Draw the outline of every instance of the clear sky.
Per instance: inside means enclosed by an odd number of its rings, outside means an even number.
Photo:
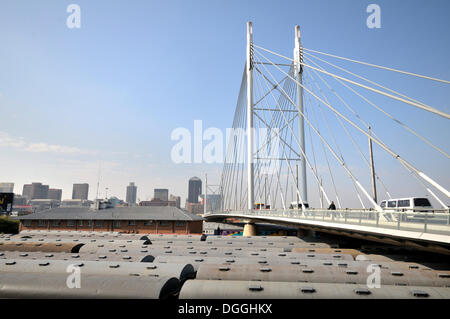
[[[220,183],[221,165],[193,164],[173,164],[170,157],[170,151],[175,142],[170,139],[171,132],[178,127],[193,129],[194,120],[203,120],[203,127],[231,128],[245,57],[246,21],[253,21],[255,43],[286,55],[292,56],[294,25],[301,25],[303,45],[308,48],[450,80],[450,18],[450,1],[419,1],[305,0],[285,1],[200,1],[98,1],[70,0],[38,1],[0,0],[0,182],[15,182],[15,193],[21,193],[23,184],[38,181],[63,190],[63,198],[70,198],[73,183],[87,182],[91,185],[90,198],[95,197],[98,169],[101,162],[100,195],[109,187],[108,194],[124,198],[126,185],[133,180],[138,187],[138,197],[142,200],[153,197],[153,188],[169,188],[170,193],[182,196],[183,204],[187,194],[187,182],[190,177],[208,175],[211,183]],[[378,134],[397,151],[448,189],[450,182],[448,159],[398,128],[386,118],[361,108],[362,115],[369,118]],[[450,112],[450,91],[447,85],[344,63],[340,64],[446,112]],[[450,153],[448,120],[384,98],[378,100],[390,112]],[[401,167],[375,149],[379,171],[394,189],[407,186],[408,174],[400,172]],[[67,6],[73,2],[81,7],[81,29],[70,29],[66,26]],[[368,29],[366,8],[371,2],[381,6],[381,29]],[[421,188],[407,188],[419,195],[425,195]],[[364,165],[351,164],[363,172]],[[368,145],[363,138],[360,145]]]

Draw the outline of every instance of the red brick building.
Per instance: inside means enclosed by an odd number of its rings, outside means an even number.
[[[109,231],[129,233],[194,234],[202,234],[203,219],[196,215],[184,211],[175,207],[165,206],[133,206],[131,207],[119,207],[96,210],[84,207],[69,207],[63,208],[59,207],[36,213],[24,216],[19,216],[20,223],[19,230],[62,230],[85,231]]]

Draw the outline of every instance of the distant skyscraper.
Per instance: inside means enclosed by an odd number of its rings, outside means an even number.
[[[0,183],[0,192],[7,193],[13,193],[14,187],[14,183]]]
[[[23,189],[22,196],[27,200],[31,200],[32,198],[32,193],[31,195],[32,189],[32,185],[30,184],[24,184]]]
[[[199,201],[199,196],[202,192],[202,181],[197,177],[193,177],[189,180],[188,197],[188,202],[191,203],[198,203]]]
[[[136,204],[137,188],[137,187],[134,182],[130,182],[130,184],[126,189],[126,202],[129,204]]]
[[[25,184],[23,188],[23,192],[22,195],[28,199],[26,200],[39,199],[47,199],[48,197],[49,186],[48,185],[44,185],[41,183],[34,183],[30,184]]]
[[[73,184],[72,200],[73,199],[78,199],[87,200],[88,198],[89,186],[90,185],[86,183],[83,183],[79,184]]]
[[[207,212],[215,211],[220,209],[221,199],[220,195],[218,194],[208,194],[207,197],[207,204],[206,206]],[[202,200],[203,205],[204,203],[204,199],[205,195],[203,194],[199,196]]]
[[[48,190],[48,197],[46,198],[51,199],[61,201],[62,195],[62,189],[54,189],[52,188]]]
[[[169,200],[170,201],[174,201],[176,203],[176,207],[179,208],[180,208],[181,202],[181,198],[180,196],[170,195]]]
[[[168,189],[154,189],[154,197],[155,199],[159,199],[163,201],[168,201],[169,192]]]

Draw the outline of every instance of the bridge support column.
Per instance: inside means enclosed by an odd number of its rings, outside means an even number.
[[[257,228],[255,224],[249,222],[244,225],[243,236],[256,236],[257,234]]]
[[[297,231],[297,236],[298,238],[313,237],[315,234],[315,232],[311,230],[302,228],[299,228]]]

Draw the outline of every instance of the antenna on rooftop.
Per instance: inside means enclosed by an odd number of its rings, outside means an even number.
[[[101,162],[99,162],[99,168],[98,173],[97,186],[96,195],[96,199],[98,199],[99,193],[99,186],[100,180],[101,166]]]

